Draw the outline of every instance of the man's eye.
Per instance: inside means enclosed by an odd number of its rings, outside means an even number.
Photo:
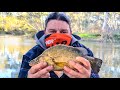
[[[64,32],[60,32],[63,33],[69,33],[66,31],[62,31]]]
[[[50,33],[56,33],[56,31],[50,31]]]

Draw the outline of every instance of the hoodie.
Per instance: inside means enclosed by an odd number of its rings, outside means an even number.
[[[76,47],[82,47],[86,49],[87,50],[88,56],[92,56],[93,58],[93,54],[91,50],[82,44],[79,43],[81,39],[79,36],[72,34],[72,40],[70,45]],[[39,31],[39,32],[35,34],[35,36],[36,44],[40,46],[41,48],[45,50],[46,49],[47,49],[45,44],[45,40],[44,42],[46,35],[45,36],[44,31]]]
[[[18,77],[19,78],[27,78],[27,76],[28,72],[31,67],[29,66],[29,62],[41,54],[42,54],[42,53],[46,48],[46,46],[44,41],[46,34],[45,36],[44,31],[39,31],[39,32],[35,34],[35,38],[36,42],[37,45],[36,45],[32,48],[24,55],[23,54],[22,63],[20,69],[20,71]],[[72,39],[71,46],[78,47],[82,47],[86,49],[88,53],[88,56],[92,56],[93,58],[93,54],[91,50],[82,44],[79,43],[81,38],[79,36],[72,34]],[[91,78],[99,78],[99,75],[95,73],[92,71],[91,72]],[[50,73],[51,78],[58,78],[58,77],[52,70]],[[63,74],[60,78],[69,78],[67,75]]]
[[[44,42],[46,35],[45,36],[44,31],[39,31],[39,32],[35,34],[35,36],[36,44],[41,46],[43,49],[47,49],[45,44],[45,40]],[[71,45],[76,42],[79,42],[81,39],[79,36],[72,34],[72,38]]]

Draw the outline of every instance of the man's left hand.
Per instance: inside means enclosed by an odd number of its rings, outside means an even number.
[[[78,57],[75,59],[79,62],[81,63],[79,63],[78,63],[74,61],[69,61],[69,65],[73,67],[74,69],[72,69],[66,66],[64,68],[64,72],[68,77],[73,78],[90,78],[91,72],[91,66],[89,61],[82,57]],[[84,65],[79,64],[82,63]],[[77,70],[74,70],[75,68]]]

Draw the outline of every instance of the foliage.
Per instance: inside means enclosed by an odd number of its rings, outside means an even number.
[[[92,38],[96,37],[95,35],[99,34],[98,36],[104,37],[105,34],[106,37],[106,35],[110,35],[116,38],[119,38],[119,36],[115,36],[119,31],[120,33],[120,12],[65,12],[70,18],[71,22],[71,26],[73,33],[77,32],[78,33],[88,33],[86,34],[82,34],[81,37],[87,37],[89,38],[94,37]],[[7,33],[5,34],[20,35],[32,35],[39,31],[40,30],[44,30],[45,26],[45,19],[50,12],[0,12],[0,34],[3,33],[1,34]],[[105,31],[102,30],[102,27],[104,26]],[[108,19],[105,19],[106,18]]]

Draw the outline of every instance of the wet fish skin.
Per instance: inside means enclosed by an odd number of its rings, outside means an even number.
[[[54,71],[59,71],[63,70],[63,68],[65,65],[73,69],[73,67],[68,64],[68,61],[73,60],[75,60],[77,56],[79,56],[83,57],[89,61],[91,65],[91,67],[95,73],[98,73],[100,70],[102,64],[102,60],[98,58],[87,56],[88,52],[87,54],[87,50],[81,47],[75,47],[63,45],[60,44],[60,45],[53,46],[47,49],[40,55],[36,58],[30,61],[29,64],[31,66],[33,66],[37,64],[41,61],[44,61],[48,63],[48,65],[53,65],[54,67]]]

